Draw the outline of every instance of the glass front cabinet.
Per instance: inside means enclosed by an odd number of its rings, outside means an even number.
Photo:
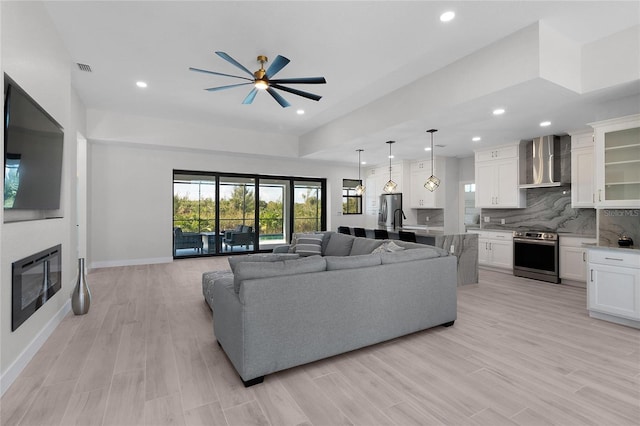
[[[594,195],[596,207],[601,208],[635,208],[640,207],[640,115],[636,115],[589,124],[594,128],[595,142],[596,190]]]

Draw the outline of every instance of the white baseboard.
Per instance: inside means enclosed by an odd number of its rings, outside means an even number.
[[[173,257],[162,257],[160,258],[150,258],[132,259],[128,259],[108,261],[99,261],[91,262],[90,269],[103,268],[117,267],[122,266],[126,266],[145,265],[150,264],[169,263],[173,262]]]
[[[45,326],[22,352],[18,357],[7,369],[0,377],[0,395],[1,397],[12,384],[43,345],[56,328],[71,309],[71,299],[69,299],[49,321]]]

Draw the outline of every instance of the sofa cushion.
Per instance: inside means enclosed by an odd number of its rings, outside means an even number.
[[[327,270],[353,269],[374,266],[381,264],[381,258],[379,254],[365,254],[367,255],[333,256],[326,257],[327,266]]]
[[[231,270],[224,270],[220,271],[215,271],[207,272],[203,273],[202,280],[203,294],[208,305],[211,309],[213,305],[213,286],[215,281],[222,280],[226,280],[225,282],[229,283],[233,286],[233,274]]]
[[[415,249],[398,251],[399,252],[386,252],[380,254],[381,258],[382,264],[398,263],[416,260],[435,258],[448,255],[445,251],[436,247],[425,246],[426,248]]]
[[[267,263],[262,262],[242,262],[236,265],[236,269],[234,275],[234,289],[236,293],[239,293],[242,281],[250,279],[262,278],[300,274],[324,271],[326,270],[326,259],[320,256],[311,256],[298,259],[271,262]]]
[[[350,256],[355,256],[369,254],[373,252],[377,248],[383,244],[383,240],[377,240],[368,238],[360,237],[356,237],[353,242],[350,253]]]
[[[324,255],[329,256],[347,256],[350,254],[351,250],[355,237],[349,235],[338,233],[331,234]]]
[[[246,262],[268,262],[281,261],[295,259],[299,258],[301,256],[299,254],[291,253],[266,253],[264,254],[252,254],[237,256],[231,256],[227,259],[232,270],[235,274],[236,267],[239,263]]]

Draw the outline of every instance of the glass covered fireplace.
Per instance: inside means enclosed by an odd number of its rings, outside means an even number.
[[[57,245],[12,263],[12,330],[13,332],[50,298],[61,289],[61,245]]]

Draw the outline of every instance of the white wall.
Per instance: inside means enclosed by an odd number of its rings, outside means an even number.
[[[364,215],[344,216],[338,214],[342,206],[342,178],[357,178],[357,169],[323,162],[284,158],[282,159],[221,153],[201,150],[197,151],[143,144],[104,142],[93,141],[89,134],[89,191],[91,195],[88,214],[91,219],[89,226],[89,260],[91,268],[121,265],[167,262],[172,260],[172,174],[175,169],[326,178],[328,190],[328,213],[327,228],[335,230],[339,225],[354,226],[364,226]]]
[[[2,69],[63,126],[65,131],[63,160],[62,203],[63,218],[4,224],[0,224],[1,251],[0,322],[0,352],[1,392],[5,391],[69,308],[69,297],[76,274],[75,205],[75,145],[77,129],[83,125],[72,112],[83,109],[71,88],[70,73],[71,60],[55,29],[41,3],[33,2],[0,2],[2,24],[0,36],[1,45]],[[11,262],[58,244],[62,244],[62,289],[15,331],[11,332]]]

